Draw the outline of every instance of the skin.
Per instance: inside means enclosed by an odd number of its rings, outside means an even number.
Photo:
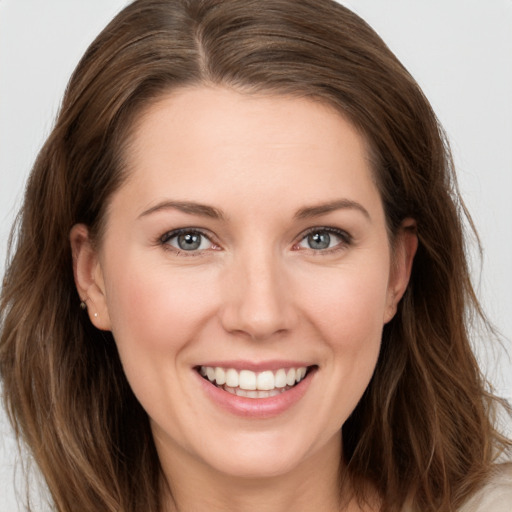
[[[150,417],[155,442],[174,500],[168,500],[167,510],[300,511],[342,509],[338,487],[341,449],[340,428],[359,401],[373,373],[378,355],[383,325],[391,319],[406,288],[417,243],[410,220],[405,221],[391,248],[380,196],[372,176],[363,138],[337,111],[315,101],[279,96],[248,95],[222,88],[196,87],[176,91],[155,102],[137,122],[127,156],[129,177],[111,199],[104,237],[95,251],[84,225],[76,225],[70,234],[78,292],[86,299],[91,320],[98,329],[112,330],[129,383]],[[271,418],[245,417],[227,412],[205,394],[194,367],[207,361],[265,361],[292,360],[316,366],[304,396],[285,411]],[[177,250],[177,238],[164,235],[180,228],[199,228],[205,235],[198,251]],[[307,236],[310,229],[325,236],[330,228],[330,246],[325,249],[312,248]],[[193,208],[175,208],[177,201],[211,206],[223,216],[215,218]],[[360,510],[353,502],[348,509]]]

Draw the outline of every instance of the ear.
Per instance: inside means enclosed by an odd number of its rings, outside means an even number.
[[[72,251],[73,269],[75,284],[81,300],[85,303],[90,320],[95,327],[102,330],[111,330],[111,325],[107,306],[103,274],[97,252],[94,247],[90,237],[88,228],[83,224],[77,224],[70,230],[70,242]]]
[[[410,278],[413,261],[415,256],[418,244],[418,240],[416,232],[416,222],[412,219],[407,218],[403,221],[394,240],[392,250],[392,258],[390,276],[388,287],[387,301],[384,319],[384,323],[388,322],[393,318],[396,313],[398,304],[406,290]]]

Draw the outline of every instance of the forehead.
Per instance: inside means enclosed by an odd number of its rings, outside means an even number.
[[[285,204],[289,201],[317,202],[321,200],[335,200],[346,194],[358,195],[365,190],[376,193],[365,139],[352,124],[330,105],[310,99],[278,95],[246,94],[225,88],[192,87],[172,92],[158,99],[141,114],[134,125],[125,156],[128,178],[125,186],[132,187],[139,197],[147,196],[148,201],[157,200],[156,195],[178,195],[180,199],[213,203],[225,201],[230,195],[242,201],[258,197]]]

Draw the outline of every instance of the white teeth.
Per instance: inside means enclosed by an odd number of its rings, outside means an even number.
[[[275,387],[278,388],[282,388],[286,386],[287,384],[287,377],[285,369],[281,369],[276,372],[274,379]]]
[[[278,394],[293,386],[304,378],[307,372],[307,367],[280,369],[274,372],[269,370],[257,373],[249,370],[242,370],[239,372],[232,368],[227,369],[220,367],[213,367],[201,366],[199,370],[200,374],[211,382],[233,394],[253,398],[264,398]]]
[[[233,369],[228,369],[226,373],[226,386],[234,388],[237,388],[239,384],[239,376],[237,371]]]
[[[238,386],[242,389],[247,390],[256,390],[257,388],[256,384],[257,378],[255,373],[251,371],[247,370],[242,370],[239,374],[239,382]]]
[[[210,367],[207,367],[206,370],[206,375],[208,379],[208,380],[212,381],[215,380],[215,369]]]
[[[275,389],[266,391],[264,390],[245,390],[238,388],[233,388],[226,386],[222,386],[222,389],[234,395],[253,399],[258,398],[267,398],[276,396],[285,391],[291,389],[288,386],[283,389]]]
[[[217,385],[222,385],[226,383],[226,373],[223,368],[217,367],[215,370],[215,381]]]
[[[287,385],[293,385],[295,382],[296,375],[296,371],[294,368],[290,368],[292,369],[289,369],[287,374],[286,381]]]
[[[305,377],[307,369],[304,367],[300,367],[302,368],[298,368],[296,374],[296,381],[300,381],[301,380]]]
[[[274,374],[270,371],[265,371],[258,374],[257,379],[257,390],[271,390],[275,388],[275,383]]]

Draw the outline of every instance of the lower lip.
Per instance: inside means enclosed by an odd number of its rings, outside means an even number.
[[[194,370],[207,396],[216,404],[229,412],[238,416],[252,418],[271,418],[280,415],[295,405],[305,394],[313,378],[314,371],[309,371],[305,378],[292,388],[273,397],[263,398],[251,398],[243,397],[232,394],[217,387]]]

